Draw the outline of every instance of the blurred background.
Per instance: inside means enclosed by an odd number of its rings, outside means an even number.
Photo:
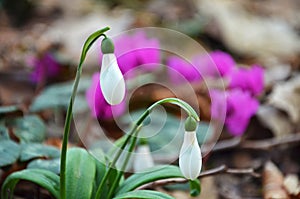
[[[208,52],[222,52],[231,57],[237,68],[252,68],[257,65],[264,70],[262,80],[252,77],[249,84],[255,87],[261,80],[263,85],[259,92],[252,96],[258,107],[246,116],[245,129],[239,130],[230,128],[230,122],[225,121],[225,126],[220,137],[220,143],[214,153],[206,152],[213,146],[202,144],[212,137],[219,138],[219,134],[215,135],[207,131],[212,115],[212,103],[207,87],[219,88],[218,81],[209,81],[209,86],[191,80],[192,87],[195,91],[197,103],[189,102],[199,110],[203,122],[200,128],[211,134],[199,140],[207,154],[205,161],[206,169],[223,164],[236,168],[255,168],[265,176],[267,169],[265,163],[272,160],[281,180],[278,186],[282,187],[285,181],[292,173],[294,186],[288,184],[282,189],[286,197],[299,198],[300,186],[298,180],[300,172],[299,144],[300,104],[300,77],[299,73],[300,61],[300,0],[178,0],[123,0],[0,0],[0,106],[3,107],[0,112],[0,127],[6,129],[10,138],[18,142],[22,139],[16,135],[9,121],[28,115],[37,114],[44,126],[45,138],[40,140],[43,144],[59,147],[66,109],[82,46],[87,36],[96,30],[108,26],[112,28],[107,35],[114,36],[130,29],[148,27],[160,27],[178,31],[187,35],[195,40]],[[266,198],[268,192],[264,189],[266,181],[252,176],[239,176],[223,174],[202,179],[202,194],[198,198]],[[139,110],[164,97],[173,97],[174,93],[162,86],[148,85],[135,90],[126,108],[136,114],[140,113]],[[90,87],[92,74],[99,69],[100,57],[100,49],[94,47],[86,60],[85,78],[82,82],[79,91],[76,120],[87,119],[81,112],[90,113],[85,93]],[[88,122],[83,132],[93,132],[93,127],[99,123],[109,133],[108,138],[118,138],[122,133],[120,129],[109,115],[104,117],[98,115],[97,120]],[[185,186],[170,186],[160,190],[169,193],[177,198],[189,198]],[[161,71],[157,70],[150,74],[140,73],[129,82],[134,85],[141,81],[149,81],[159,76]],[[178,121],[179,111],[170,107],[166,108],[174,115],[162,129],[169,132]],[[237,100],[230,110],[243,113],[250,107],[249,102]],[[2,181],[9,172],[26,167],[24,164],[14,163],[14,168],[3,164]],[[71,144],[85,146],[76,134],[74,128]],[[128,124],[132,119],[123,112],[118,115],[123,123]],[[154,158],[157,163],[163,163],[166,154],[159,154]],[[188,44],[178,47],[184,49],[193,56],[193,52]],[[84,143],[93,140],[93,136],[81,135]],[[160,138],[156,138],[148,144],[155,149]],[[178,84],[179,93],[184,91],[186,87]],[[167,61],[167,56],[161,58],[161,62]],[[25,184],[19,190],[28,190]],[[86,147],[96,147],[99,142]],[[230,117],[232,113],[227,112],[225,117]],[[293,190],[298,189],[297,193],[292,193],[289,189]],[[226,87],[226,76],[222,77]],[[153,120],[155,126],[159,121]],[[242,85],[243,89],[249,85]],[[189,96],[184,97],[189,101]],[[174,154],[170,154],[172,160]]]

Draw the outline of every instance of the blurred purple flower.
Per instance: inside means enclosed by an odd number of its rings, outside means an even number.
[[[167,64],[169,67],[169,75],[173,83],[177,83],[182,82],[182,76],[189,82],[197,81],[208,76],[211,77],[222,77],[227,75],[231,73],[236,64],[232,57],[227,53],[220,51],[214,51],[209,54],[205,55],[201,54],[202,55],[197,55],[193,57],[191,63],[179,57],[175,56],[170,56],[167,60]]]
[[[224,92],[215,90],[210,92],[212,100],[211,109],[212,118],[219,119],[220,111],[224,111],[226,108],[226,113],[225,124],[230,133],[235,136],[239,136],[244,133],[248,125],[251,118],[256,112],[259,106],[259,102],[254,98],[253,98],[249,92],[238,89],[234,89]],[[225,103],[223,102],[226,98],[226,107],[223,107]]]
[[[125,74],[132,69],[139,66],[146,65],[141,67],[145,70],[151,71],[155,69],[160,62],[160,44],[158,39],[152,38],[151,39],[147,38],[146,33],[142,31],[139,31],[132,35],[123,35],[118,37],[114,40],[115,52],[120,69],[124,75]],[[101,56],[102,59],[102,53]]]
[[[234,135],[238,136],[242,134],[244,132],[248,125],[251,117],[255,114],[258,109],[260,103],[256,100],[258,99],[253,98],[249,92],[242,91],[238,89],[233,89],[235,90],[231,90],[228,92],[227,103],[227,109],[228,109],[226,118],[225,123],[230,132]]]
[[[201,77],[199,73],[196,68],[192,64],[185,60],[177,56],[170,56],[167,60],[168,71],[169,77],[170,77],[172,82],[176,84],[177,83],[182,82],[187,80],[187,81],[191,82],[196,81],[201,79]]]
[[[33,70],[31,74],[31,78],[32,82],[36,83],[44,81],[50,78],[54,78],[58,76],[60,72],[61,68],[60,64],[58,62],[55,58],[51,53],[47,52],[40,57],[30,57],[28,60],[28,64],[33,67]]]
[[[199,55],[194,57],[192,62],[196,65],[200,72],[202,77],[208,76],[213,77],[222,77],[228,75],[232,71],[236,64],[234,60],[231,56],[230,54],[220,51],[214,51],[206,55]]]
[[[93,117],[96,117],[100,119],[109,119],[113,118],[113,116],[117,117],[121,115],[125,112],[125,101],[122,101],[120,104],[116,105],[112,105],[108,104],[104,98],[104,97],[100,88],[99,77],[99,71],[92,76],[92,80],[90,88],[86,91],[86,99],[89,107],[90,107],[92,114]]]
[[[249,91],[254,96],[259,94],[263,91],[264,87],[264,72],[263,68],[257,65],[253,65],[251,68],[236,68],[230,75],[230,79],[229,88],[240,88],[245,91]]]

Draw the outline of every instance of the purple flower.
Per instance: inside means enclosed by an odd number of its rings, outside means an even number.
[[[207,55],[202,54],[194,56],[191,63],[190,63],[185,60],[180,58],[181,57],[172,56],[168,58],[167,63],[169,67],[169,75],[173,83],[178,83],[183,81],[182,76],[190,82],[202,80],[200,79],[204,78],[208,76],[217,78],[225,76],[231,73],[236,64],[232,57],[228,54],[224,52],[220,51],[214,51]]]
[[[231,56],[230,54],[220,51],[214,51],[206,55],[201,55],[195,56],[192,62],[196,65],[200,72],[203,77],[207,76],[214,77],[222,77],[228,75],[232,71],[236,64],[234,60]]]
[[[32,82],[36,83],[44,81],[48,79],[57,77],[59,75],[60,71],[61,68],[59,63],[58,62],[52,54],[48,52],[48,53],[43,54],[41,57],[30,57],[27,63],[33,67],[33,70],[31,74],[31,78]]]
[[[215,90],[210,92],[212,100],[211,109],[212,118],[217,119],[222,111],[226,109],[226,113],[225,124],[230,133],[235,136],[239,136],[244,133],[248,125],[251,118],[256,112],[259,106],[259,102],[254,98],[253,98],[249,92],[238,89],[235,89],[224,92]],[[226,98],[226,107],[223,107],[225,103],[223,102]]]
[[[108,104],[104,98],[103,94],[100,87],[99,78],[99,74],[97,71],[92,77],[92,82],[90,87],[86,92],[86,97],[89,108],[90,107],[92,114],[92,116],[96,117],[100,119],[109,119],[113,118],[113,116],[117,117],[121,115],[125,112],[125,101],[122,101],[120,104],[116,105],[112,105]]]
[[[155,70],[160,61],[160,47],[159,40],[154,38],[150,39],[146,36],[145,32],[139,31],[132,35],[122,35],[121,37],[117,37],[114,41],[115,50],[115,54],[117,58],[118,64],[123,74],[125,74],[129,71],[139,66],[143,65],[142,69],[149,71]],[[102,53],[101,56],[102,59]]]
[[[250,68],[235,68],[237,69],[231,72],[230,79],[229,88],[241,88],[242,90],[251,92],[252,95],[256,95],[260,94],[263,90],[264,86],[264,72],[263,68],[257,65],[254,65]]]
[[[256,112],[257,111],[259,106],[259,101],[258,103],[257,99],[253,98],[249,92],[242,91],[237,89],[235,89],[228,92],[227,103],[227,109],[228,109],[226,118],[225,123],[230,132],[234,135],[238,136],[242,134],[244,132],[248,125],[251,118]]]
[[[187,81],[191,82],[196,81],[201,79],[200,73],[197,70],[192,64],[185,60],[179,57],[175,56],[170,56],[167,61],[168,71],[168,73],[170,77],[172,82],[176,84],[177,83],[182,82],[187,80]]]

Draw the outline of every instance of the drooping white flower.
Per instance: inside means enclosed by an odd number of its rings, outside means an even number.
[[[114,105],[118,104],[124,99],[125,93],[125,83],[124,78],[119,68],[116,57],[114,53],[113,54],[114,50],[113,44],[111,39],[108,38],[104,38],[102,42],[101,46],[103,54],[102,61],[102,66],[100,74],[100,85],[103,95],[105,99],[109,104]]]
[[[200,147],[199,147],[196,135],[196,129],[197,125],[196,121],[191,121],[192,118],[188,118],[186,124],[186,131],[184,135],[184,140],[180,151],[179,158],[179,166],[182,173],[185,178],[192,180],[196,179],[199,175],[201,170],[202,164],[202,157]]]
[[[134,172],[140,172],[144,171],[144,170],[154,166],[154,163],[149,146],[150,145],[144,144],[143,145],[139,145],[137,148],[136,153],[134,157],[134,162],[133,166]]]

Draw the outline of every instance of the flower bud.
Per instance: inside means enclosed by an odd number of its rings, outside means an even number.
[[[200,147],[199,147],[196,135],[196,126],[198,126],[193,124],[197,123],[192,121],[195,120],[191,117],[187,119],[186,126],[186,131],[184,136],[184,140],[180,151],[179,160],[179,166],[182,173],[185,178],[192,180],[196,179],[199,175],[201,170],[202,164],[202,157]],[[192,131],[188,131],[188,129],[195,129]],[[189,120],[192,119],[194,120]]]
[[[101,48],[103,53],[102,62],[102,66],[100,74],[100,86],[103,93],[103,95],[105,99],[109,104],[114,105],[121,103],[121,102],[124,98],[125,94],[125,83],[124,78],[119,68],[116,57],[113,53],[114,51],[114,47],[111,39],[107,38],[106,38],[102,40]]]

